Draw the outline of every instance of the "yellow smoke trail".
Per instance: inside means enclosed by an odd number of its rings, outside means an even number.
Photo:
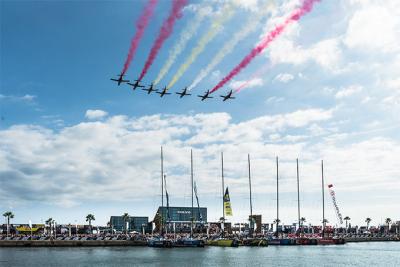
[[[188,42],[193,36],[197,31],[206,15],[211,12],[211,8],[207,6],[201,9],[197,14],[195,19],[193,20],[182,30],[179,41],[178,41],[170,52],[167,60],[164,64],[162,68],[157,76],[156,80],[154,81],[154,85],[157,85],[161,80],[167,73],[175,61],[178,56],[183,52]]]
[[[205,47],[219,32],[222,28],[222,26],[226,21],[232,17],[235,11],[232,5],[228,1],[224,6],[220,14],[210,27],[207,33],[204,34],[198,43],[197,46],[192,49],[191,53],[184,63],[180,67],[177,72],[173,77],[167,87],[168,89],[172,87],[179,79],[185,72],[188,68],[195,60],[199,54],[203,51]]]
[[[210,63],[205,67],[207,68],[202,69],[193,82],[188,88],[189,91],[196,87],[200,81],[204,79],[214,68],[218,64],[229,54],[233,51],[237,44],[252,32],[256,30],[258,25],[261,23],[261,19],[269,13],[275,5],[273,0],[269,0],[267,4],[261,8],[259,12],[253,16],[249,16],[246,24],[244,24],[240,30],[234,34],[233,38],[228,40],[217,53],[212,59]]]

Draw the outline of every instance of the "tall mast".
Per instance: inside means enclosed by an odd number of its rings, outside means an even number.
[[[297,191],[298,213],[298,222],[299,232],[300,230],[300,219],[301,221],[300,212],[300,198],[299,187],[300,189],[299,182],[299,163],[298,159],[296,159],[297,171]]]
[[[163,233],[163,210],[164,204],[163,206],[164,192],[164,178],[163,161],[163,148],[161,145],[161,194],[161,213],[161,236]]]
[[[277,237],[279,234],[278,228],[279,224],[279,168],[278,157],[276,157],[276,186],[277,206],[277,212],[276,225],[276,229]]]
[[[193,153],[191,148],[191,199],[192,197],[191,202],[192,205],[191,210],[191,237],[193,237],[193,226],[194,216],[193,199],[193,190],[194,192],[193,185],[194,181],[193,180]]]
[[[323,218],[322,223],[322,235],[324,238],[325,222],[325,208],[324,191],[324,167],[323,160],[321,160],[321,165],[322,181],[322,185],[321,183],[322,189],[322,214]]]
[[[253,216],[252,207],[252,195],[251,178],[251,169],[250,160],[250,156],[248,153],[248,170],[249,186],[250,203],[250,227],[252,231],[253,225],[253,221],[252,221],[253,219],[252,214]]]
[[[223,156],[223,152],[221,152],[221,169],[222,185],[222,202],[223,206],[222,213],[222,225],[224,225],[225,218],[225,214],[224,197],[224,167]],[[224,229],[222,229],[222,236],[224,236]]]

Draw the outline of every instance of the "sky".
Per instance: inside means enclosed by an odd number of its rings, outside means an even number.
[[[349,216],[352,224],[365,224],[365,218],[370,217],[374,225],[381,224],[388,216],[394,221],[399,220],[400,160],[400,52],[400,10],[398,0],[323,0],[315,5],[311,12],[292,24],[240,73],[209,100],[202,102],[196,96],[213,87],[240,62],[263,37],[300,5],[302,0],[237,0],[229,2],[231,17],[227,16],[226,2],[220,1],[189,1],[142,82],[147,86],[155,80],[174,47],[199,15],[205,16],[157,88],[166,86],[205,34],[211,29],[217,30],[199,55],[170,90],[173,94],[161,98],[156,94],[147,95],[141,90],[132,91],[126,84],[119,86],[109,80],[121,72],[135,31],[135,24],[147,1],[17,1],[1,0],[0,5],[0,211],[13,211],[15,223],[42,222],[51,217],[59,223],[83,223],[88,212],[94,214],[98,225],[104,225],[112,215],[128,214],[153,218],[160,201],[160,147],[163,146],[170,206],[188,206],[191,202],[190,173],[190,149],[194,156],[194,178],[198,186],[200,205],[208,207],[208,221],[216,221],[222,216],[220,154],[224,151],[225,183],[229,188],[233,211],[230,222],[244,222],[249,214],[247,154],[250,154],[253,192],[253,213],[262,214],[264,223],[272,222],[276,216],[276,157],[279,156],[280,214],[282,223],[291,224],[297,220],[296,158],[300,161],[301,216],[313,224],[321,224],[321,160],[324,160],[326,216],[331,225],[338,224],[327,186],[333,183],[339,208],[343,216]],[[171,8],[171,1],[159,1],[125,77],[131,80],[138,78],[160,29]],[[191,92],[192,96],[179,99],[175,93],[188,86],[226,44],[248,25],[252,28]],[[218,96],[245,84],[245,88],[234,95],[236,99],[225,102]],[[218,20],[222,21],[217,28],[211,28]]]

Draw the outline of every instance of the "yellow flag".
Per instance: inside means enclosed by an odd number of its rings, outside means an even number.
[[[232,214],[232,210],[230,200],[228,188],[227,186],[224,196],[224,204],[225,216],[233,216]]]

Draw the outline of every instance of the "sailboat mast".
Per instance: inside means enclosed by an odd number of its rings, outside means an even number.
[[[223,152],[221,152],[221,169],[222,185],[222,207],[223,205],[222,214],[222,225],[224,225],[225,218],[225,214],[224,197],[224,165],[223,156]],[[222,236],[224,235],[224,231],[222,228]]]
[[[163,206],[164,192],[164,178],[163,161],[163,148],[161,145],[161,215],[160,213],[161,219],[161,236],[163,232],[163,210],[164,204]]]
[[[249,184],[249,188],[250,204],[250,224],[251,228],[253,228],[253,224],[252,221],[253,217],[252,204],[252,194],[251,177],[251,169],[250,160],[250,156],[248,153],[248,172]]]
[[[192,206],[191,209],[191,237],[193,237],[193,226],[194,216],[193,199],[193,190],[194,192],[193,185],[194,181],[193,180],[193,153],[191,148],[191,202]]]
[[[324,167],[323,160],[321,160],[321,167],[322,181],[322,185],[321,183],[322,189],[322,218],[323,216],[322,225],[322,234],[324,238],[325,224],[325,208],[324,191]]]
[[[277,237],[279,234],[278,228],[279,224],[279,168],[278,157],[276,157],[276,187],[277,205],[277,212],[276,225],[276,229]]]
[[[300,212],[300,201],[299,184],[299,163],[298,159],[296,159],[297,171],[297,194],[298,210],[298,226],[300,229],[300,219],[301,221]]]

